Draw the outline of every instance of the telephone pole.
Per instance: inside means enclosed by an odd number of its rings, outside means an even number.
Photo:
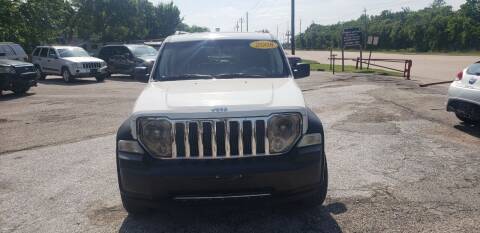
[[[365,26],[364,45],[365,49],[367,48],[368,34],[368,27],[367,14],[367,10],[368,9],[364,8],[364,28]]]
[[[244,17],[240,18],[240,27],[242,33],[243,31],[243,18]]]
[[[249,32],[249,14],[247,11],[246,16],[246,31]]]
[[[292,55],[295,55],[295,0],[291,0],[291,33],[290,31],[291,39],[291,47]]]

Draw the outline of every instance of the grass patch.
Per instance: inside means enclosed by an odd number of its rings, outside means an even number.
[[[371,69],[373,68],[368,69],[364,68],[363,70],[358,69],[357,70],[355,66],[349,65],[345,65],[345,69],[344,73],[357,73],[370,74],[383,75],[388,76],[403,77],[403,74],[399,72],[391,71],[380,69]],[[303,64],[304,63],[310,64],[311,71],[326,71],[331,72],[330,65],[328,64],[321,64],[315,61],[311,60],[302,60]],[[335,72],[342,73],[342,66],[340,65],[335,65]]]

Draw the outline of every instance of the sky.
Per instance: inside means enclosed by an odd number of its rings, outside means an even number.
[[[290,6],[291,0],[173,0],[174,4],[178,6],[185,23],[191,25],[195,25],[207,27],[213,32],[217,28],[224,32],[229,32],[234,31],[235,25],[242,17],[245,21],[247,11],[249,14],[249,31],[255,31],[266,29],[276,36],[277,29],[281,39],[290,26]],[[413,10],[421,9],[431,4],[434,0],[296,0],[296,15],[297,35],[301,23],[303,32],[312,22],[326,25],[358,18],[366,8],[368,15],[375,15],[384,10],[400,11],[403,7],[408,7]],[[447,4],[453,6],[456,10],[466,0],[446,0]],[[172,0],[149,0],[155,4],[160,2],[164,2],[168,3]],[[245,22],[242,29],[246,30]]]

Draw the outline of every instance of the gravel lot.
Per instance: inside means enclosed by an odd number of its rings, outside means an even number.
[[[118,191],[114,153],[115,141],[113,135],[119,125],[127,116],[143,86],[126,78],[116,78],[97,85],[93,79],[81,80],[66,86],[58,79],[47,80],[32,90],[30,95],[19,98],[9,95],[0,97],[0,225],[0,232],[480,232],[480,128],[461,124],[454,116],[445,111],[446,85],[420,89],[417,84],[396,78],[350,75],[332,76],[326,73],[314,73],[310,78],[299,80],[309,105],[321,118],[325,124],[330,183],[327,201],[322,207],[308,209],[292,205],[272,207],[236,206],[181,207],[162,210],[149,217],[130,217],[122,208]]]

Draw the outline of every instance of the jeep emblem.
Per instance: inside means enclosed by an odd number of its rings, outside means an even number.
[[[220,107],[218,108],[214,108],[210,111],[212,112],[219,113],[228,112],[228,108],[224,107]]]

